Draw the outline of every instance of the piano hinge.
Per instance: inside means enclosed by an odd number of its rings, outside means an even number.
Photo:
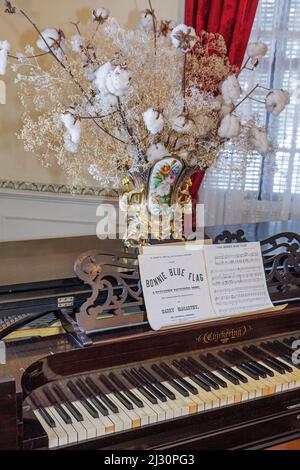
[[[298,404],[292,405],[287,407],[288,410],[293,410],[300,409],[300,403]]]
[[[65,308],[69,308],[74,306],[74,297],[72,296],[70,297],[66,297],[58,298],[57,301],[57,305],[59,309]]]

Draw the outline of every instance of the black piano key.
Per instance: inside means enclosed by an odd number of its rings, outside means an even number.
[[[293,354],[293,353],[295,350],[290,346],[285,343],[278,340],[275,340],[273,343],[275,347],[276,347],[284,354]]]
[[[252,368],[247,364],[241,364],[237,366],[236,366],[239,370],[249,377],[255,380],[256,381],[258,381],[260,378],[259,374]]]
[[[172,374],[174,374],[173,376],[174,380],[178,383],[183,387],[188,390],[191,394],[196,395],[198,395],[198,391],[196,387],[195,387],[189,383],[180,375],[178,373],[165,363],[162,363],[160,364],[163,369],[172,376]]]
[[[142,373],[143,373],[145,377],[148,377],[149,383],[150,383],[154,384],[156,388],[157,388],[169,399],[173,401],[177,399],[176,398],[175,394],[171,391],[163,384],[158,381],[157,380],[149,370],[147,370],[143,367],[142,367],[138,370]]]
[[[220,361],[222,364],[222,369],[234,377],[240,382],[244,383],[248,383],[248,379],[244,375],[239,372],[235,370],[231,367],[227,366],[224,362]],[[219,354],[220,356],[224,355],[225,357],[225,353],[222,351],[220,351]],[[231,362],[230,360],[229,363]],[[232,365],[233,367],[233,364]]]
[[[178,362],[184,366],[185,366],[188,371],[196,378],[200,380],[206,384],[211,388],[215,390],[219,390],[220,388],[219,384],[202,371],[201,373],[201,369],[199,370],[194,366],[187,360],[186,359],[182,359]]]
[[[36,410],[45,421],[50,428],[56,428],[56,424],[55,422],[48,412],[43,407],[39,405],[35,398],[32,396],[31,395],[31,400]]]
[[[59,415],[66,424],[72,424],[72,420],[70,416],[68,414],[58,402],[54,395],[52,393],[49,389],[46,388],[42,390],[45,396],[49,402],[54,408]]]
[[[200,367],[204,374],[215,383],[219,385],[219,387],[226,388],[228,388],[227,383],[214,374],[209,370],[204,367],[197,361],[193,358],[189,357],[186,360],[187,362],[195,367],[195,370],[197,370],[199,366]]]
[[[90,415],[91,416],[95,419],[99,418],[99,415],[96,409],[86,400],[84,396],[81,392],[72,381],[68,381],[67,385],[69,389],[73,394],[77,400],[79,400],[82,405]]]
[[[300,369],[300,366],[298,366],[293,363],[292,356],[294,352],[293,350],[284,344],[279,342],[280,341],[276,341],[272,342],[264,343],[260,346],[273,355],[282,359],[292,366],[289,369],[287,365],[282,363],[282,366],[286,365],[285,369],[288,373],[293,371],[292,367],[296,367],[296,368]]]
[[[53,391],[55,392],[57,396],[68,410],[70,414],[74,417],[77,422],[81,422],[83,421],[83,417],[82,415],[72,403],[73,402],[70,402],[65,394],[62,390],[58,385],[54,385],[53,387]]]
[[[143,373],[139,370],[135,368],[131,369],[132,374],[138,382],[148,388],[149,391],[160,401],[164,403],[168,401],[165,395],[158,389],[157,384],[153,385],[149,382],[147,378],[144,377]]]
[[[227,370],[225,370],[225,365],[221,361],[210,354],[206,355],[201,355],[200,358],[201,361],[214,369],[222,376],[227,380],[234,385],[239,385],[240,381],[233,375]]]
[[[257,369],[258,369],[265,373],[267,378],[268,375],[270,377],[274,377],[274,372],[270,369],[263,365],[258,363],[259,362],[253,362],[253,363]]]
[[[40,415],[45,421],[50,428],[56,428],[56,424],[55,422],[49,414],[44,408],[40,407],[36,409],[38,410],[37,411]]]
[[[95,407],[103,416],[107,416],[109,415],[109,411],[97,397],[93,395],[93,391],[84,383],[82,379],[77,379],[76,384],[80,390],[81,390],[85,397],[89,399]]]
[[[254,368],[262,378],[273,377],[274,375],[274,373],[269,369],[255,361],[251,361],[250,360],[249,365]]]
[[[248,362],[245,362],[245,358],[241,352],[240,354],[238,350],[228,350],[224,351],[220,351],[219,354],[225,360],[245,374],[247,376],[255,380],[259,380],[259,375],[256,370],[255,370],[250,366]]]
[[[286,372],[284,368],[276,363],[270,356],[267,356],[267,357],[263,359],[263,362],[272,369],[277,372],[281,374],[282,375],[284,375]]]
[[[100,397],[102,402],[106,405],[108,409],[110,409],[113,413],[118,414],[119,410],[117,406],[110,400],[100,388],[94,381],[92,378],[88,377],[86,379],[87,386],[88,385],[95,395]]]
[[[124,370],[122,373],[123,377],[133,386],[146,398],[153,404],[158,404],[158,401],[155,396],[150,393],[145,387],[139,385],[138,381],[135,378],[129,371]]]
[[[132,391],[127,388],[124,384],[114,373],[110,373],[109,376],[110,380],[114,382],[115,384],[129,399],[130,400],[139,408],[143,408],[144,407],[144,403],[137,397],[135,395]]]
[[[189,392],[183,387],[178,383],[169,375],[162,369],[156,364],[153,364],[151,367],[155,373],[157,373],[162,379],[166,381],[180,394],[184,397],[189,397]]]
[[[118,390],[115,386],[105,375],[101,374],[99,378],[102,382],[114,395],[128,410],[133,410],[134,408],[133,404],[119,391]]]
[[[295,364],[293,360],[293,355],[296,351],[287,345],[278,341],[274,341],[274,347],[276,347],[278,351],[278,356],[282,357],[282,359],[289,363],[291,366],[299,370],[300,370],[300,364]]]
[[[235,349],[231,351],[236,357],[240,359],[241,363],[242,363],[246,366],[255,374],[264,379],[266,379],[268,374],[266,370],[255,361],[251,359],[243,352],[238,349]]]
[[[293,371],[292,367],[291,367],[285,363],[281,362],[280,359],[278,359],[274,357],[272,357],[272,359],[278,366],[283,368],[286,372],[292,373]]]
[[[210,393],[211,389],[211,388],[207,382],[203,380],[192,372],[180,362],[176,361],[173,361],[172,364],[175,367],[185,375],[189,377],[192,381],[198,385],[204,390]]]
[[[233,367],[237,368],[239,371],[243,373],[244,374],[239,374],[240,373],[233,370],[231,371],[237,375],[238,373],[237,378],[244,383],[241,377],[245,377],[243,375],[247,376],[255,380],[259,380],[259,375],[250,368],[247,364],[243,363],[242,359],[240,358],[238,354],[236,354],[231,350],[228,350],[224,351],[219,351],[219,356],[220,356]]]

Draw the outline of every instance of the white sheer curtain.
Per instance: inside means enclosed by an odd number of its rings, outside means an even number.
[[[286,220],[292,218],[300,218],[300,0],[260,0],[252,34],[251,41],[261,40],[269,45],[268,54],[254,73],[246,71],[240,76],[245,93],[258,83],[269,88],[283,88],[289,90],[292,96],[290,106],[276,119],[266,113],[264,104],[248,100],[241,112],[260,116],[262,125],[268,124],[270,134],[278,148],[275,157],[268,159],[257,155],[252,161],[243,177],[235,171],[239,156],[227,149],[227,158],[225,164],[208,172],[199,195],[199,202],[205,203],[206,225],[232,224],[272,220]],[[261,97],[265,96],[262,90]],[[256,98],[260,98],[259,93]]]

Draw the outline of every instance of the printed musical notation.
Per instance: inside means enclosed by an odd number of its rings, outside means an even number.
[[[205,250],[205,255],[208,277],[211,290],[212,303],[218,316],[225,316],[252,312],[267,309],[273,307],[267,288],[261,252],[260,243],[249,243],[246,248],[245,244],[227,245],[216,245],[209,247]]]
[[[140,273],[149,322],[152,328],[157,330],[162,328],[254,312],[273,308],[267,289],[260,244],[255,243],[232,245],[220,245],[204,246],[193,251],[188,250],[184,247],[153,249],[153,255],[149,246],[148,254],[139,255]]]

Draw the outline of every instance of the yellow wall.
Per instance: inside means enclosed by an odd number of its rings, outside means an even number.
[[[11,71],[4,78],[7,84],[7,105],[0,104],[0,180],[10,180],[64,184],[66,180],[59,168],[55,167],[48,169],[42,167],[35,156],[24,151],[22,143],[16,139],[15,134],[21,126],[20,116],[21,111],[16,89],[13,83],[13,75]],[[42,29],[48,27],[62,27],[67,34],[73,31],[71,26],[66,27],[70,21],[87,18],[93,8],[103,6],[109,8],[113,16],[117,17],[121,24],[131,28],[138,20],[139,11],[147,7],[147,0],[12,0],[12,3],[25,10],[36,22]],[[12,45],[12,51],[22,51],[24,45],[28,43],[35,44],[37,38],[23,18],[12,15],[5,15],[1,10],[0,17],[0,40],[7,39]],[[169,18],[177,21],[182,20],[184,12],[184,0],[151,0],[158,16],[163,19]]]

